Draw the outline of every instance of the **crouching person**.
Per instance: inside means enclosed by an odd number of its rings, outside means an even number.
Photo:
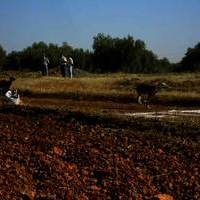
[[[21,102],[20,96],[17,91],[18,90],[8,90],[5,95],[5,99],[4,104],[11,105],[22,105],[22,100]]]

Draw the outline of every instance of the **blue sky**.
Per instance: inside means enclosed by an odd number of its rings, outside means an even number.
[[[184,55],[188,47],[192,47],[200,41],[200,0],[0,0],[0,43],[7,52],[14,50],[21,50],[35,42],[43,41],[49,43],[62,44],[62,42],[67,42],[75,48],[92,49],[93,37],[98,33],[103,33],[111,35],[113,37],[124,37],[130,35],[137,39],[142,39],[146,44],[147,48],[151,50],[161,58],[166,57],[173,62],[178,62]]]

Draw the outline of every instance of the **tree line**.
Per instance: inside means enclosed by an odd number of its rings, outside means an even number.
[[[66,42],[59,46],[59,45],[51,43],[47,44],[44,42],[35,42],[30,46],[20,51],[13,51],[7,54],[0,44],[0,70],[24,70],[37,71],[41,69],[42,58],[44,54],[50,59],[50,68],[54,68],[58,66],[62,54],[68,57],[69,56],[73,57],[76,67],[91,72],[101,73],[114,72],[143,73],[153,73],[176,72],[189,72],[200,71],[200,42],[193,48],[189,48],[187,52],[180,62],[175,64],[168,62],[170,61],[166,58],[159,59],[156,54],[146,48],[144,41],[138,39],[136,40],[130,35],[122,38],[114,37],[100,33],[93,38],[92,50],[85,50],[81,48],[74,48]]]

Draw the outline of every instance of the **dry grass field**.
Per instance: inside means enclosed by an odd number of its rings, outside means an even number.
[[[77,77],[72,80],[65,78],[66,79],[56,76],[44,77],[32,75],[31,77],[19,77],[14,83],[13,87],[18,88],[24,94],[25,100],[27,95],[29,95],[29,101],[30,97],[54,99],[59,99],[76,100],[80,101],[81,100],[93,102],[100,101],[104,104],[107,102],[120,103],[122,107],[127,103],[137,103],[137,95],[135,91],[135,87],[137,83],[143,82],[147,82],[149,83],[157,81],[166,83],[171,87],[161,91],[156,94],[156,98],[153,99],[152,104],[157,107],[161,106],[188,107],[198,107],[200,99],[200,75],[196,74],[182,74],[178,75],[174,74],[164,75],[152,75],[132,74],[134,75],[126,74],[117,74],[91,75],[91,74],[85,77]]]

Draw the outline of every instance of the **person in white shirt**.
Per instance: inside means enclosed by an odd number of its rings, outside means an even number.
[[[5,95],[6,99],[5,100],[6,104],[11,105],[20,105],[21,103],[20,96],[17,91],[18,90],[8,90]]]
[[[72,58],[70,56],[68,59],[69,72],[71,80],[73,77],[73,69],[74,63]]]
[[[42,75],[44,76],[48,76],[49,73],[48,66],[50,63],[48,58],[44,55],[43,60],[42,66],[43,64],[42,69]]]
[[[60,70],[61,68],[61,75],[64,77],[66,77],[67,73],[67,59],[63,54],[61,57]]]

